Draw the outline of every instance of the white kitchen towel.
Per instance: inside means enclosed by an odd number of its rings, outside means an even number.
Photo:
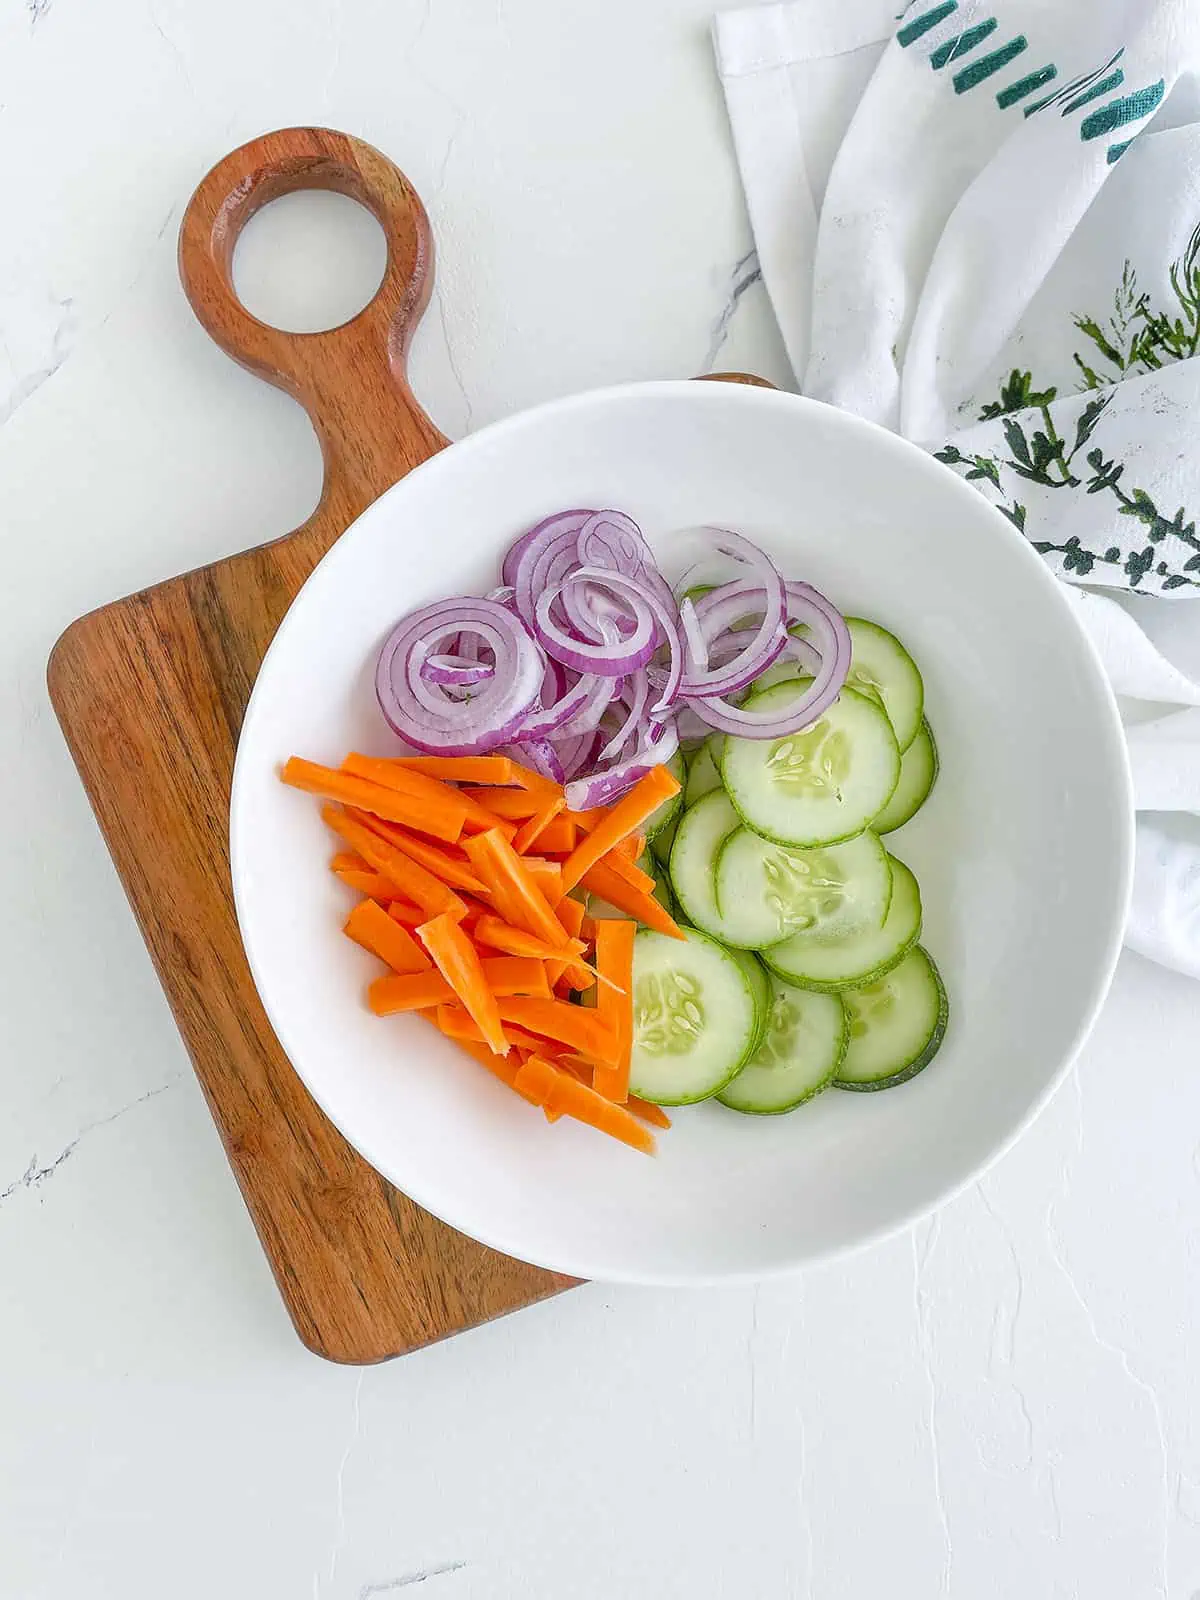
[[[800,388],[910,436],[976,485],[1072,585],[1080,615],[1098,645],[1126,714],[1139,806],[1137,881],[1127,942],[1154,959],[1200,977],[1200,711],[1200,607],[1200,464],[1200,5],[1194,0],[910,0],[791,0],[730,12],[716,19],[715,44],[761,268]]]

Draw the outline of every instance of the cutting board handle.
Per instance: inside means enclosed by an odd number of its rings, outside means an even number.
[[[294,396],[307,410],[322,446],[326,472],[322,503],[314,519],[338,531],[393,482],[447,442],[413,398],[406,379],[406,349],[432,289],[433,246],[428,219],[420,199],[399,169],[373,146],[343,133],[314,126],[275,131],[248,142],[219,162],[200,183],[185,212],[180,232],[179,263],[184,290],[201,324],[224,351],[243,366]],[[327,190],[347,195],[374,213],[385,235],[388,261],[376,295],[356,316],[338,327],[315,333],[284,332],[256,318],[239,301],[231,268],[237,240],[246,223],[263,205],[298,190]]]

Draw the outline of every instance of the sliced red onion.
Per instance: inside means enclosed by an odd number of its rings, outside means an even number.
[[[444,754],[474,753],[509,741],[522,723],[537,694],[544,674],[543,656],[522,622],[498,603],[478,598],[437,602],[408,615],[389,635],[380,653],[376,673],[376,691],[383,716],[396,733],[417,749]],[[470,700],[458,700],[421,679],[422,662],[451,636],[474,633],[493,655],[494,675],[480,684]]]
[[[593,568],[580,568],[557,590],[544,590],[536,601],[533,626],[536,636],[549,655],[576,671],[613,677],[624,676],[647,665],[655,650],[655,611],[644,588],[621,574]],[[633,621],[633,629],[618,642],[600,637],[589,639],[568,631],[553,615],[553,604],[559,594],[580,585],[588,586],[587,604],[595,611],[598,606],[598,596],[606,591],[624,600],[626,613]]]
[[[586,673],[556,701],[544,706],[535,707],[527,716],[518,738],[535,737],[555,738],[591,734],[597,729],[606,710],[620,687],[620,680]]]
[[[519,540],[509,551],[512,561],[506,557],[501,578],[514,588],[514,602],[520,615],[532,625],[537,592],[533,585],[533,572],[542,552],[563,536],[576,535],[594,513],[590,510],[568,510],[544,519]]]
[[[495,673],[494,663],[461,659],[448,655],[432,655],[425,658],[420,670],[423,678],[430,682],[455,687],[467,687],[492,678]],[[469,636],[477,639],[477,634]]]
[[[658,737],[649,739],[633,754],[620,763],[567,784],[565,793],[568,807],[573,810],[586,810],[599,805],[607,805],[618,799],[656,766],[670,760],[678,748],[678,739],[673,722],[661,726]]]
[[[624,513],[612,509],[595,512],[579,532],[577,539],[578,565],[611,569],[629,576],[640,576],[645,566],[653,564],[653,557],[638,525]]]
[[[719,667],[712,667],[707,659],[689,659],[680,690],[685,695],[729,695],[745,688],[775,660],[786,643],[787,592],[782,577],[771,567],[772,576],[764,581],[760,574],[723,584],[694,600],[696,618],[708,646],[736,622],[755,615],[761,618],[753,634],[746,630],[740,641],[741,648],[734,659]]]
[[[598,763],[605,764],[615,759],[634,736],[642,733],[648,699],[651,692],[651,684],[646,671],[633,674],[627,681],[618,700],[623,712],[620,723],[613,735],[598,753]]]
[[[759,739],[773,739],[799,731],[815,722],[836,699],[848,676],[851,652],[850,636],[843,618],[823,595],[806,583],[787,584],[788,622],[803,625],[821,642],[819,669],[808,688],[784,711],[760,712],[731,705],[722,697],[689,698],[688,705],[701,720],[718,731]],[[798,650],[812,648],[807,641],[788,635],[788,647]]]

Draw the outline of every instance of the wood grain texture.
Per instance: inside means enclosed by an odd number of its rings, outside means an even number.
[[[338,1362],[369,1363],[393,1357],[570,1287],[574,1281],[499,1255],[443,1225],[388,1184],[356,1154],[312,1102],[272,1034],[245,961],[233,904],[228,851],[228,797],[241,720],[263,655],[294,595],[329,546],[379,493],[448,443],[410,395],[404,355],[431,288],[432,244],[422,203],[397,168],[371,146],[330,129],[296,128],[265,135],[227,156],[199,185],[182,222],[179,256],[183,287],[202,325],[233,359],[300,400],[321,442],[326,476],[314,515],[293,533],[106,606],[72,624],[54,649],[48,675],[52,700],[297,1332],[311,1351]],[[376,296],[356,317],[336,329],[310,334],[283,333],[250,316],[234,294],[230,267],[238,235],[253,212],[276,197],[303,188],[331,189],[357,199],[376,215],[388,240],[388,265]]]
[[[121,600],[73,623],[55,648],[48,671],[52,699],[299,1337],[312,1351],[335,1361],[365,1363],[392,1357],[558,1291],[572,1281],[498,1255],[444,1225],[392,1188],[352,1150],[313,1103],[276,1042],[251,981],[236,923],[229,872],[227,821],[233,759],[244,709],[265,649],[298,588],[333,541],[382,490],[447,443],[411,397],[404,374],[405,349],[431,289],[432,249],[424,207],[401,173],[374,148],[321,129],[293,129],[265,136],[230,155],[200,184],[183,220],[179,261],[185,290],[202,324],[226,353],[304,403],[319,436],[325,463],[324,493],[310,520],[287,537]],[[358,316],[338,329],[302,336],[271,329],[246,313],[233,293],[230,268],[238,232],[261,204],[299,188],[335,189],[369,206],[387,234],[388,265],[377,295]]]

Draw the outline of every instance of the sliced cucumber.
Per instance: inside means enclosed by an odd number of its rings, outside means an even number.
[[[881,834],[895,831],[911,818],[923,805],[936,780],[939,764],[936,746],[928,721],[923,719],[917,735],[902,756],[899,780],[890,800],[872,824],[873,830]]]
[[[837,995],[810,993],[774,980],[769,1016],[765,1038],[736,1078],[720,1092],[721,1103],[737,1111],[754,1114],[776,1114],[790,1110],[815,1096],[832,1082],[846,1049],[848,1022],[842,1002]]]
[[[682,810],[678,810],[675,815],[655,836],[650,842],[650,852],[663,867],[667,867],[674,841],[682,815]]]
[[[864,832],[844,843],[810,850],[779,845],[744,827],[725,838],[716,861],[715,902],[716,920],[708,929],[730,945],[758,950],[776,945],[802,930],[813,939],[836,940],[881,929],[887,915],[891,896],[891,872],[887,852],[874,833]]]
[[[809,847],[841,842],[861,833],[886,805],[899,779],[900,753],[892,727],[880,706],[853,690],[844,689],[826,713],[802,731],[773,740],[726,737],[720,770],[727,793],[748,827],[779,843]],[[751,697],[746,706],[758,711],[783,711],[811,680],[799,679],[778,684]]]
[[[800,933],[766,950],[764,958],[773,973],[784,981],[817,991],[832,991],[875,981],[899,962],[920,936],[922,908],[917,879],[903,862],[889,856],[892,880],[891,898],[887,916],[881,927],[864,929],[831,942],[816,938],[811,931]],[[837,851],[847,850],[851,846],[838,846]]]
[[[690,760],[684,794],[684,807],[689,810],[698,800],[721,787],[721,778],[717,760],[724,735],[711,734]]]
[[[760,1034],[761,1004],[741,963],[709,936],[688,928],[684,942],[643,928],[636,936],[634,950],[633,1023],[630,1093],[665,1106],[687,1104],[708,1098],[722,1089],[742,1067]]]
[[[686,781],[686,769],[682,754],[677,750],[665,764],[668,770],[680,785],[679,791],[663,802],[647,819],[644,830],[647,841],[652,841],[674,818],[682,806],[683,787]]]
[[[920,945],[915,945],[899,964],[881,978],[865,986],[845,990],[842,995],[849,1019],[849,1043],[835,1080],[838,1087],[859,1091],[886,1089],[907,1081],[925,1068],[940,1049],[948,1022],[948,1005],[945,990],[935,964]]]
[[[851,664],[847,683],[881,705],[893,727],[900,750],[906,750],[915,737],[922,721],[924,693],[922,678],[912,658],[898,639],[877,624],[858,618],[846,618],[852,644]]]
[[[723,790],[717,789],[684,812],[672,848],[669,866],[671,886],[686,920],[702,930],[720,937],[720,920],[715,897],[716,866],[721,847],[725,840],[740,827],[740,820]]]
[[[746,950],[730,949],[730,953],[742,969],[754,995],[758,1012],[758,1024],[754,1043],[750,1055],[759,1048],[765,1036],[769,1021],[772,996],[772,978],[756,955]]]
[[[675,911],[675,903],[667,874],[663,866],[648,850],[644,851],[637,863],[638,867],[650,875],[655,881],[653,896],[673,918]]]

